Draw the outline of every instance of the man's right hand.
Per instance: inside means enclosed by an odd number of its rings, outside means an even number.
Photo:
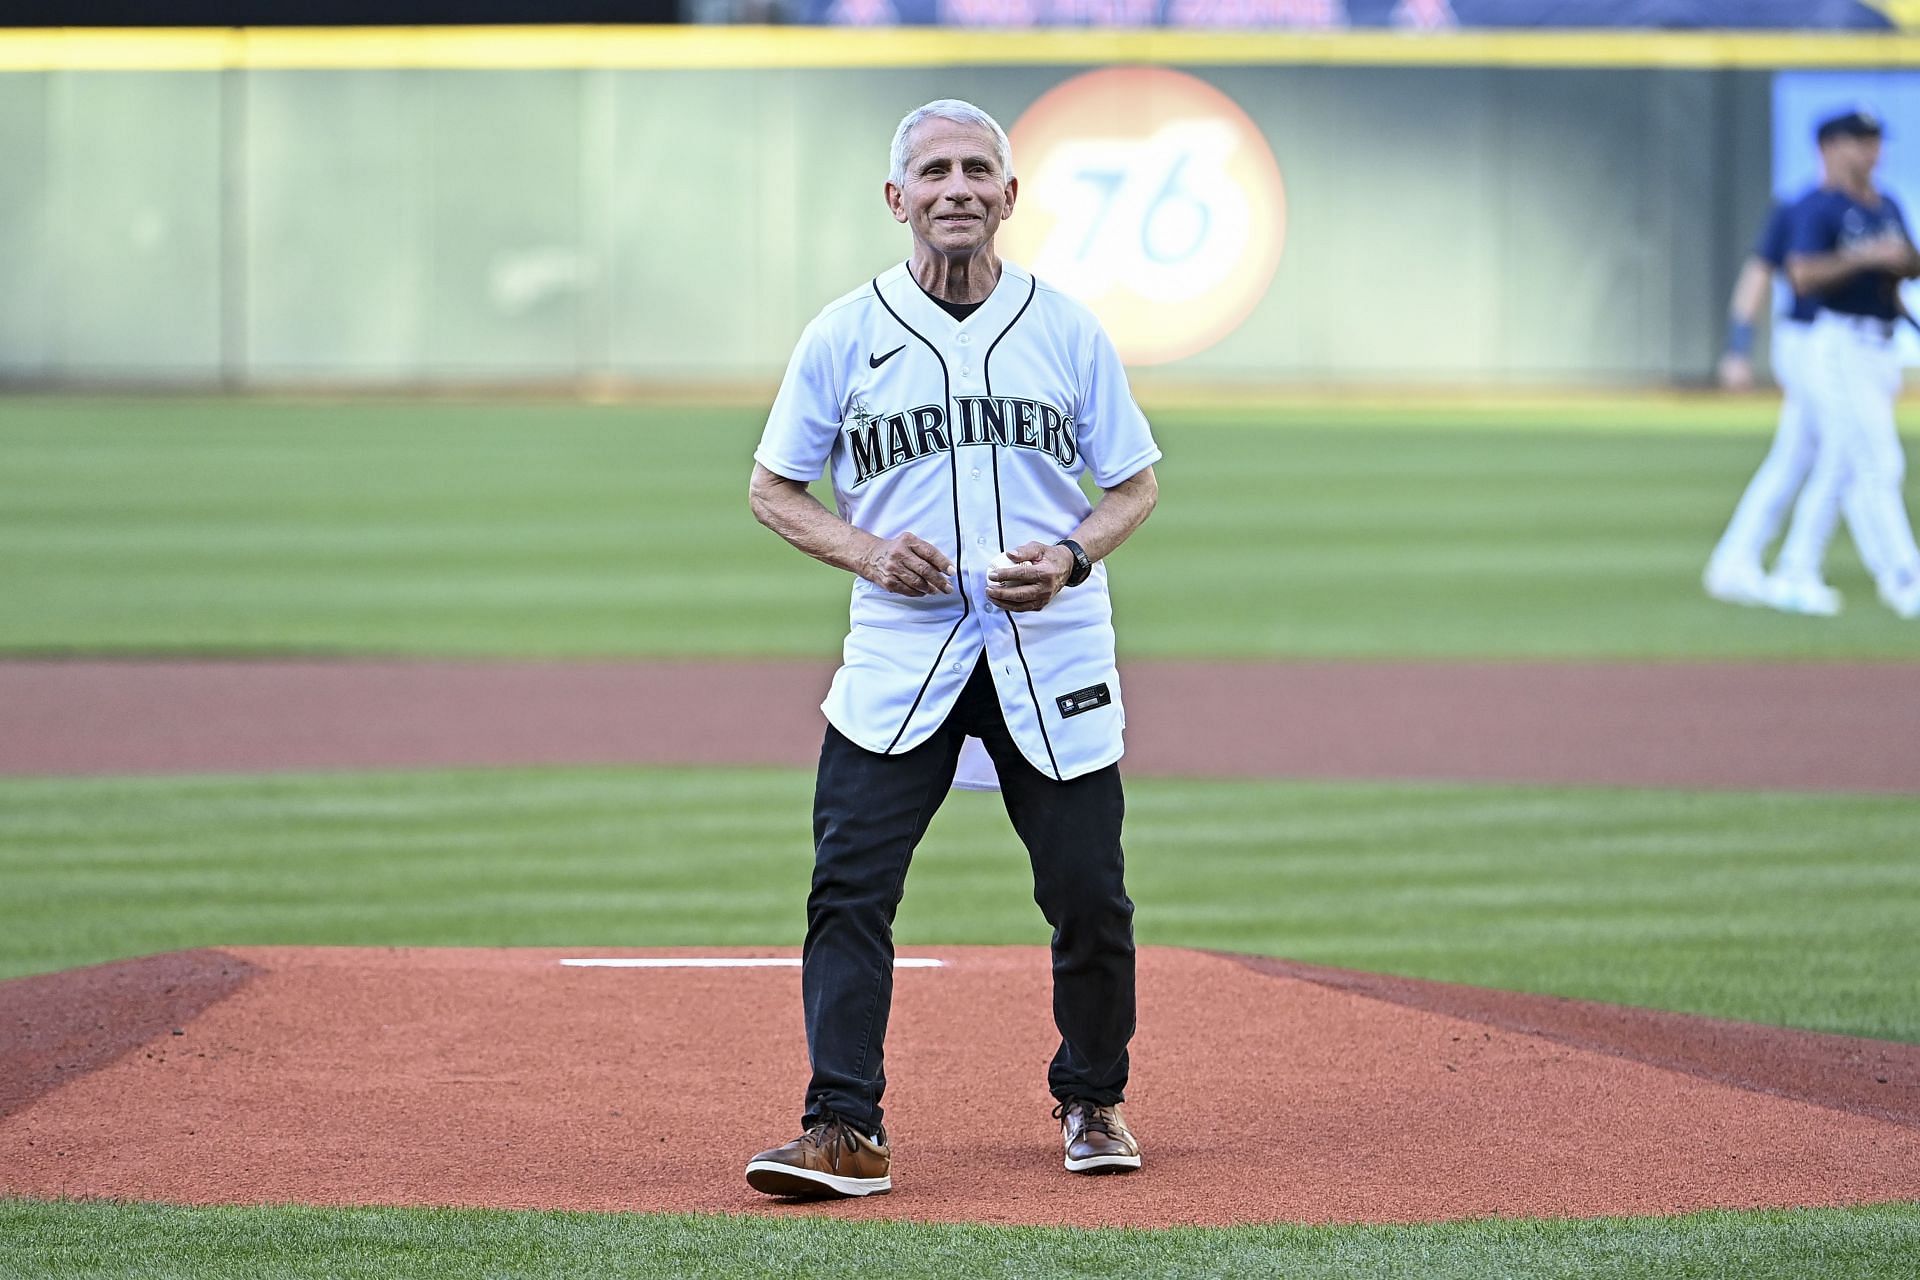
[[[949,576],[954,570],[951,562],[939,548],[910,533],[903,533],[892,539],[877,540],[861,560],[859,575],[885,590],[910,597],[949,593],[953,588]]]
[[[1726,390],[1741,392],[1751,390],[1754,384],[1754,374],[1750,357],[1730,351],[1722,355],[1717,367],[1717,373],[1720,386]]]

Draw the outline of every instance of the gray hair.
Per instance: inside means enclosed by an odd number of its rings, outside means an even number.
[[[917,125],[931,117],[985,127],[994,138],[997,159],[1004,179],[1013,178],[1011,147],[1007,134],[993,117],[977,106],[958,99],[943,99],[930,102],[908,113],[901,121],[893,137],[890,152],[889,182],[899,188],[905,185],[909,135]]]

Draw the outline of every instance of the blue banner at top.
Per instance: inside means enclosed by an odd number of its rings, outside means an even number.
[[[1447,29],[1452,28],[1582,28],[1591,29],[1888,31],[1899,26],[1885,11],[1899,7],[1888,0],[1675,0],[804,0],[802,21],[830,25],[931,25],[969,27],[1231,28],[1245,30],[1333,30],[1351,28]]]

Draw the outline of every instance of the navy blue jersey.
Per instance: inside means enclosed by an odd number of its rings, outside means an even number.
[[[1890,234],[1909,236],[1899,204],[1882,192],[1876,205],[1866,205],[1839,191],[1824,188],[1812,194],[1797,207],[1789,249],[1795,255],[1825,254]],[[1819,306],[1840,313],[1894,320],[1899,317],[1896,276],[1884,271],[1861,271],[1818,296]]]
[[[1786,258],[1791,246],[1794,222],[1802,206],[1819,192],[1817,187],[1794,199],[1775,203],[1754,247],[1754,256],[1765,262],[1777,273],[1784,273]],[[1781,316],[1800,322],[1810,322],[1818,310],[1818,301],[1794,293],[1789,284],[1785,292],[1791,304],[1781,310]]]

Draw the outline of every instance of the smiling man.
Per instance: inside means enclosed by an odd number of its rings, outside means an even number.
[[[798,1139],[752,1157],[745,1176],[755,1189],[779,1196],[861,1196],[891,1190],[891,1150],[883,1124],[883,1049],[892,995],[892,924],[912,854],[952,782],[964,740],[978,737],[992,759],[1011,821],[1031,857],[1037,902],[1052,928],[1053,1008],[1060,1041],[1047,1075],[1069,1172],[1094,1173],[1138,1169],[1141,1149],[1121,1116],[1135,1016],[1133,906],[1123,886],[1121,757],[1123,718],[1104,561],[1154,508],[1158,450],[1109,339],[1086,309],[996,255],[995,236],[1019,194],[1006,132],[972,104],[941,99],[907,114],[894,134],[885,202],[912,235],[912,257],[826,307],[802,333],[756,454],[749,496],[755,516],[799,550],[855,575],[844,661],[829,691],[813,813],[815,855],[801,987],[812,1070]],[[837,509],[829,512],[806,487],[827,470]],[[1078,483],[1088,473],[1102,494],[1091,504]],[[923,1120],[928,1127],[976,1118],[950,1114]]]

